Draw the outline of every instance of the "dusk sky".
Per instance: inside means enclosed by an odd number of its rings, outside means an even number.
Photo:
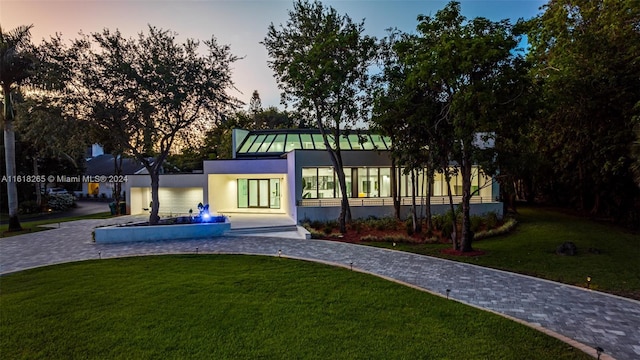
[[[5,31],[21,25],[33,24],[32,40],[35,44],[57,32],[65,39],[77,38],[79,32],[87,33],[98,32],[105,28],[119,29],[127,38],[147,29],[147,24],[177,32],[180,39],[189,38],[205,40],[215,36],[220,44],[230,44],[233,55],[245,57],[234,64],[233,78],[239,91],[231,91],[232,95],[248,104],[253,90],[259,90],[263,107],[280,105],[280,96],[272,71],[268,66],[266,49],[259,42],[263,40],[270,22],[278,26],[285,23],[288,17],[287,11],[292,8],[293,0],[242,0],[236,1],[224,0],[177,1],[173,0],[89,0],[85,1],[33,0],[0,0],[0,24]],[[413,32],[417,24],[416,17],[420,14],[433,14],[446,5],[447,1],[359,0],[323,1],[342,14],[346,13],[355,21],[365,20],[365,33],[378,37],[385,37],[387,28],[396,27],[406,32]],[[535,0],[462,0],[462,12],[468,18],[482,16],[493,20],[510,19],[514,22],[519,18],[528,19],[540,13],[539,8],[547,1]]]

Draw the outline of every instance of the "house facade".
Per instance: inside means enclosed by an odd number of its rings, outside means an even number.
[[[169,174],[160,176],[159,202],[161,214],[188,214],[190,209],[196,212],[197,203],[209,204],[211,211],[224,214],[240,213],[263,214],[286,214],[299,223],[305,220],[335,220],[340,212],[341,193],[336,173],[319,131],[311,129],[249,131],[237,129],[233,133],[233,158],[226,160],[206,160],[203,165],[203,174]],[[408,216],[411,203],[411,177],[392,170],[388,138],[366,132],[352,132],[339,138],[352,216],[358,218],[391,216],[394,212],[391,186],[394,176],[400,184],[401,212],[403,217]],[[471,201],[471,213],[502,212],[502,204],[497,200],[499,191],[498,184],[478,167],[473,167],[472,191],[477,190]],[[129,177],[125,187],[127,203],[131,214],[140,214],[149,211],[151,197],[149,175],[135,175]],[[449,208],[448,187],[442,175],[436,174],[432,186],[431,208],[433,213],[445,213]],[[451,182],[451,191],[456,203],[461,202],[462,188],[462,179],[454,176]],[[422,193],[426,193],[427,181],[422,176],[417,181],[419,202]],[[331,145],[336,140],[330,139]]]

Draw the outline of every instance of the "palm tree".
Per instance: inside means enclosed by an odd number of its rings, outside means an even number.
[[[32,25],[18,27],[6,33],[0,26],[0,85],[3,97],[3,104],[5,159],[6,165],[8,206],[9,214],[9,231],[22,230],[18,217],[18,205],[17,188],[15,180],[16,171],[15,164],[15,135],[13,127],[14,114],[11,93],[14,88],[31,75],[34,62],[33,57],[29,55],[27,49],[30,44],[30,31]]]

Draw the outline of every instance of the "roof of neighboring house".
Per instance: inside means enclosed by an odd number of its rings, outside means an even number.
[[[86,160],[86,170],[85,175],[115,175],[115,170],[114,157],[110,154],[103,154]],[[143,164],[133,158],[122,158],[122,175],[131,175],[139,173],[145,169]]]
[[[249,130],[234,129],[234,157],[277,157],[295,149],[314,150],[327,150],[322,135],[319,129],[299,129]],[[391,143],[390,138],[372,133],[366,130],[352,130],[344,132],[339,138],[340,150],[389,150]],[[332,135],[328,135],[330,146],[335,147],[335,140]]]

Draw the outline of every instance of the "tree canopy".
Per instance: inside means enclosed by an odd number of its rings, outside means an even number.
[[[230,65],[239,58],[231,54],[229,46],[219,45],[214,37],[203,42],[205,49],[204,56],[199,51],[200,42],[189,38],[183,43],[177,43],[175,33],[149,26],[148,32],[139,34],[137,38],[124,38],[120,32],[106,29],[102,32],[88,35],[76,40],[69,52],[69,68],[72,73],[69,89],[73,100],[84,113],[86,119],[113,136],[116,141],[145,166],[151,176],[152,201],[150,223],[156,223],[158,219],[159,202],[158,197],[159,175],[165,160],[177,142],[190,135],[189,131],[197,127],[204,128],[239,104],[227,91],[233,88]]]
[[[336,172],[342,193],[341,213],[339,219],[341,232],[346,232],[346,220],[351,218],[339,141],[331,142],[335,148],[330,145],[329,136],[338,139],[341,135],[341,130],[352,126],[359,120],[367,121],[371,102],[369,69],[378,53],[375,39],[364,34],[364,23],[354,23],[348,15],[341,15],[333,7],[325,6],[319,1],[310,2],[306,1],[295,1],[286,23],[277,27],[273,24],[269,26],[267,35],[263,41],[270,57],[269,64],[282,91],[282,103],[293,105],[301,116],[316,124],[322,134]]]
[[[543,7],[544,13],[528,22],[528,35],[531,46],[529,56],[533,66],[531,76],[542,89],[543,102],[531,136],[541,157],[546,160],[546,176],[540,190],[550,200],[582,210],[623,219],[631,216],[640,219],[637,203],[640,190],[629,169],[634,160],[632,145],[637,138],[632,129],[638,124],[640,90],[640,8],[635,0],[612,1],[553,0]]]

